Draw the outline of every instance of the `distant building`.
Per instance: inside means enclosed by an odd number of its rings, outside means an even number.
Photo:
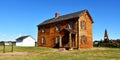
[[[8,46],[12,45],[12,42],[8,41],[3,43]]]
[[[106,29],[105,28],[104,39],[104,40],[97,41],[97,40],[93,42],[94,46],[98,46],[107,47],[120,47],[120,39],[109,39],[108,33]]]
[[[35,39],[28,35],[29,36],[22,36],[17,38],[16,41],[16,46],[35,46]]]
[[[116,43],[120,43],[120,39],[111,39],[110,41],[107,30],[105,28],[104,38],[103,43],[114,43],[112,42]]]
[[[61,16],[60,15],[59,13],[56,13],[54,18],[49,19],[38,25],[38,46],[46,47],[50,47],[65,48],[79,48],[77,49],[82,48],[91,48],[93,47],[92,38],[92,28],[93,20],[88,11],[89,10],[81,10],[83,11],[76,12],[69,14]]]
[[[16,46],[16,42],[14,41],[0,41],[0,46],[5,46],[3,45],[9,46],[13,46],[11,45]]]
[[[104,39],[104,41],[102,42],[107,43],[109,42],[109,39],[108,34],[106,29],[105,28]]]

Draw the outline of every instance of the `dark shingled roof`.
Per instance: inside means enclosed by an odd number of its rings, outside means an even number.
[[[51,23],[61,21],[69,19],[74,18],[81,16],[82,13],[86,11],[89,11],[87,10],[83,10],[81,11],[80,11],[69,14],[61,16],[60,16],[57,18],[53,18],[46,20],[38,25],[38,26]]]
[[[22,40],[30,36],[22,36],[16,39],[17,40]]]

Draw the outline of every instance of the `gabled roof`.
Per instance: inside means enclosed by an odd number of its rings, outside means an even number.
[[[77,33],[73,30],[68,28],[65,28],[61,30],[60,33],[61,34],[68,33],[75,34]]]
[[[75,34],[75,31],[71,29],[67,28],[62,29],[65,30],[69,32],[70,33]]]
[[[46,20],[38,25],[38,26],[51,23],[60,21],[67,20],[72,18],[76,18],[82,15],[83,12],[87,11],[88,13],[88,10],[84,10],[80,11],[68,14],[61,16],[60,16],[57,18],[53,18]],[[93,22],[93,21],[92,20],[92,22]]]
[[[22,36],[20,37],[19,37],[15,40],[23,40],[28,37],[30,36]]]

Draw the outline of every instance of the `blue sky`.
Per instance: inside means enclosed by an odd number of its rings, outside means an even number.
[[[0,0],[0,41],[15,41],[15,39],[21,35],[30,35],[37,39],[37,25],[47,19],[52,18],[53,18],[55,13],[58,12],[62,15],[78,11],[85,9],[88,9],[94,21],[93,28],[93,40],[98,40],[103,39],[104,34],[104,30],[107,29],[109,34],[109,38],[112,39],[120,39],[120,31],[119,33],[120,27],[120,18],[119,20],[120,14],[120,0]]]

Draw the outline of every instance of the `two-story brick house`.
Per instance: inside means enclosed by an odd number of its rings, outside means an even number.
[[[56,13],[54,18],[49,19],[38,25],[38,46],[47,47],[54,47],[61,48],[59,47],[70,48],[91,48],[93,47],[92,38],[92,25],[93,21],[92,18],[89,13],[88,10],[83,10],[81,11],[76,12],[69,14],[67,14],[62,16],[61,17],[59,13]]]

